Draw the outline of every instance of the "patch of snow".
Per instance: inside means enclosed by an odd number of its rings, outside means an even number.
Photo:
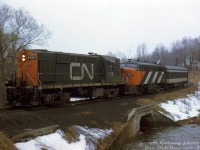
[[[48,135],[40,136],[36,138],[29,141],[25,142],[16,143],[15,146],[20,150],[41,150],[43,148],[49,150],[69,150],[67,149],[85,150],[86,144],[85,136],[84,135],[80,135],[79,139],[81,140],[74,143],[70,143],[70,144],[62,137],[64,137],[63,135],[64,133],[60,130],[55,131],[57,132]]]
[[[111,129],[107,129],[103,130],[103,129],[92,128],[77,126],[74,127],[78,128],[83,131],[87,134],[88,134],[94,138],[98,139],[102,139],[106,137],[107,135],[111,134],[113,130]]]
[[[91,128],[78,126],[74,126],[75,130],[80,134],[82,134],[86,136],[86,150],[95,150],[97,149],[98,141],[99,139],[103,139],[108,135],[112,133],[113,131],[112,129],[108,129],[104,130],[103,129]]]
[[[71,97],[70,100],[71,102],[76,101],[80,101],[88,99],[88,98],[75,97]]]
[[[80,134],[79,139],[80,140],[72,143],[69,143],[69,141],[67,141],[65,137],[66,137],[65,133],[61,130],[60,129],[58,130],[54,133],[48,135],[40,136],[37,137],[26,142],[20,142],[15,144],[16,147],[20,150],[41,150],[42,148],[48,150],[84,150],[91,149],[91,146],[88,146],[87,135],[88,133],[91,137],[93,139],[102,139],[106,137],[106,136],[112,132],[112,130],[107,130],[98,129],[94,128],[90,129],[88,127],[74,126],[84,131],[86,134]],[[96,148],[94,144],[93,146],[94,150]]]
[[[163,114],[170,118],[174,120],[175,121],[187,119],[198,116],[200,115],[200,82],[198,84],[198,91],[196,91],[192,94],[188,94],[186,98],[181,98],[174,100],[170,100],[164,103],[161,103],[160,106],[161,107],[171,114]]]

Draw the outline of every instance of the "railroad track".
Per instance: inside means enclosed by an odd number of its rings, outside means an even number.
[[[68,103],[57,105],[41,106],[34,106],[30,105],[22,106],[17,106],[13,108],[10,108],[0,109],[0,112],[4,110],[15,110],[19,109],[29,111],[33,111],[45,109],[62,108],[72,106],[82,105],[95,103],[105,101],[122,100],[125,98],[131,98],[131,97],[135,98],[145,96],[155,95],[156,93],[154,92],[155,93],[151,93],[153,92],[149,93],[142,95],[128,95],[121,97],[104,98],[97,98],[89,99],[87,98],[79,100],[73,101],[71,101]],[[165,92],[167,93],[175,89],[173,88],[166,90],[162,90],[161,92],[165,93]],[[186,87],[182,87],[185,88],[189,87],[192,85],[190,84]]]
[[[28,105],[22,106],[18,106],[11,108],[1,109],[4,110],[17,110],[17,109],[29,111],[34,111],[44,109],[62,108],[71,106],[75,106],[80,105],[89,104],[105,101],[117,100],[125,98],[128,98],[128,96],[123,96],[125,97],[120,97],[106,98],[108,99],[102,98],[97,98],[89,99],[87,98],[79,100],[73,101],[71,101],[68,103],[57,105],[41,106],[34,106]]]
[[[47,106],[43,106],[32,108],[28,108],[30,109],[25,108],[24,110],[31,111],[43,109],[48,109],[59,108],[63,108],[73,106],[75,106],[89,104],[100,102],[104,101],[108,101],[123,100],[125,98],[136,97],[136,95],[132,95],[130,96],[119,97],[105,98],[107,99],[103,98],[99,98],[87,99],[88,98],[84,99],[83,99],[75,101],[70,101],[70,102],[63,105],[57,105]]]

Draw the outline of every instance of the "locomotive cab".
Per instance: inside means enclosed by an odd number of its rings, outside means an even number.
[[[39,94],[36,89],[37,89],[38,83],[38,55],[37,51],[31,50],[19,50],[17,53],[17,72],[14,76],[14,79],[12,75],[12,80],[8,80],[7,87],[7,103],[8,105],[14,107],[14,106],[18,106],[25,105],[23,106],[37,105],[40,103],[39,100]]]
[[[141,82],[142,78],[144,75],[144,71],[142,71],[140,70],[140,66],[138,64],[134,63],[123,63],[120,65],[121,69],[121,74],[125,81],[127,85],[139,85]]]
[[[133,63],[129,62],[127,63],[121,63],[120,66],[121,75],[123,78],[126,85],[126,90],[125,90],[127,94],[137,94],[139,93],[138,89],[138,85],[139,86],[144,75],[144,71],[142,71],[141,72],[140,67],[137,63]]]
[[[20,50],[17,54],[18,61],[17,80],[17,86],[30,86],[35,87],[33,86],[38,86],[38,53],[36,51],[24,50]]]
[[[142,94],[153,91],[156,91],[162,88],[162,84],[164,81],[164,67],[160,65],[152,63],[144,62],[133,62],[129,61],[125,63],[121,63],[121,74],[125,81],[126,85],[126,89],[127,93],[134,94]]]

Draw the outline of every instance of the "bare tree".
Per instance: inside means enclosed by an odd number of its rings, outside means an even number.
[[[5,74],[6,70],[5,66],[8,61],[14,61],[16,56],[16,52],[20,49],[24,48],[28,48],[32,46],[33,45],[41,45],[45,44],[47,40],[50,36],[50,32],[44,28],[44,26],[38,24],[36,20],[33,17],[32,18],[28,12],[22,9],[16,10],[5,4],[0,4],[0,57],[0,94],[0,108],[4,107],[5,106],[6,98],[6,93],[4,84],[5,82],[6,76]]]
[[[125,52],[122,52],[118,51],[116,55],[116,57],[120,59],[121,62],[125,62],[127,60],[127,56],[123,53]]]
[[[171,64],[177,66],[179,66],[181,63],[180,56],[179,52],[182,46],[181,47],[181,42],[179,41],[175,41],[177,42],[173,42],[172,45],[171,51],[170,54],[172,58],[172,60]]]
[[[152,60],[155,62],[156,62],[160,61],[162,65],[163,64],[164,65],[169,64],[168,59],[169,59],[168,55],[169,57],[169,52],[165,46],[163,45],[158,45],[153,52],[151,56]]]
[[[196,51],[197,55],[196,53],[198,61],[200,62],[200,35],[197,39],[196,37],[196,41],[197,45],[196,47],[197,51],[196,49],[197,53]]]
[[[141,43],[143,44],[139,44],[136,51],[136,58],[142,61],[146,61],[148,55],[147,52],[147,48],[145,43]]]
[[[111,51],[109,51],[106,55],[114,57],[116,57],[116,54]]]
[[[123,53],[125,52],[118,51],[117,53],[112,53],[114,52],[109,51],[106,55],[119,58],[121,62],[125,62],[127,60],[127,56]]]
[[[189,67],[188,64],[191,66],[190,69],[199,68],[198,64],[200,63],[200,37],[195,38],[185,37],[181,40],[180,40],[173,42],[170,48],[167,48],[163,45],[158,45],[151,54],[147,55],[145,43],[144,45],[138,45],[137,49],[137,53],[136,58],[137,59],[144,61],[144,60],[157,62],[159,59],[161,63],[167,65],[173,65],[180,66]]]
[[[188,67],[188,65],[197,64],[198,62],[196,61],[200,61],[199,55],[200,53],[200,38],[192,38],[184,37],[181,41],[177,41],[172,44],[171,53],[170,51],[170,56],[173,57],[173,61],[175,62],[175,65],[179,66],[183,66]]]

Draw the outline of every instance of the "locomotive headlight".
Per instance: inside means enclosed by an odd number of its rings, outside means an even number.
[[[22,61],[25,61],[25,55],[22,55]]]

